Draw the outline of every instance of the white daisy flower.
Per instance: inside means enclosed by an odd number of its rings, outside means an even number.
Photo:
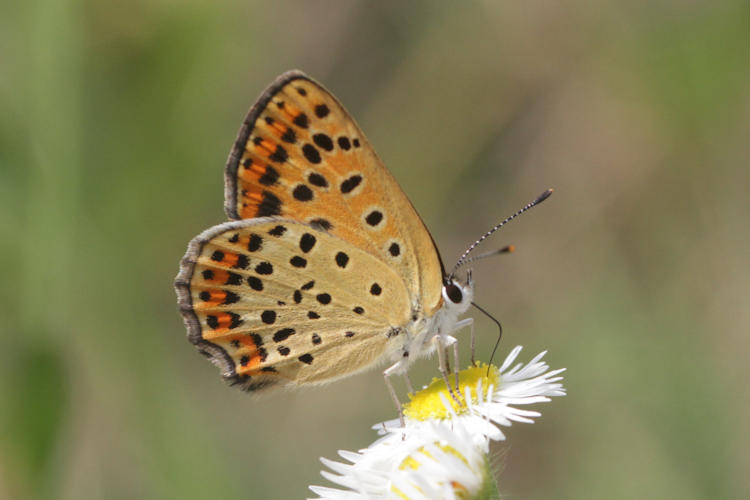
[[[355,452],[339,451],[340,456],[351,463],[343,463],[322,459],[323,463],[334,472],[322,471],[322,475],[330,481],[348,489],[345,490],[311,485],[311,490],[319,495],[319,499],[331,500],[348,499],[375,499],[422,500],[491,498],[481,492],[496,490],[488,464],[489,440],[477,446],[471,430],[458,422],[451,428],[439,422],[424,422],[419,426],[413,427],[405,434],[402,429],[392,429],[383,437],[366,449]]]
[[[542,359],[546,351],[539,354],[526,364],[519,363],[512,366],[522,349],[520,345],[511,351],[499,369],[493,365],[480,364],[460,371],[458,393],[461,406],[451,397],[443,378],[436,378],[426,387],[410,396],[410,400],[404,407],[404,415],[407,429],[425,420],[449,420],[460,419],[477,433],[483,435],[492,440],[505,440],[500,426],[510,427],[513,421],[533,423],[533,418],[541,416],[540,412],[516,407],[543,402],[548,402],[552,396],[564,396],[566,391],[561,382],[563,369],[549,371],[549,366]],[[391,420],[373,427],[377,429],[399,427],[399,420]]]
[[[339,451],[340,456],[350,463],[343,463],[322,459],[323,463],[334,472],[322,471],[324,477],[348,490],[316,486],[310,488],[323,499],[454,499],[474,499],[497,498],[497,492],[488,463],[489,440],[505,440],[501,426],[510,426],[513,421],[531,423],[542,414],[535,411],[521,409],[516,406],[550,401],[550,397],[566,395],[560,374],[564,369],[550,371],[548,365],[541,360],[546,352],[542,352],[526,364],[519,363],[511,368],[522,348],[516,346],[499,368],[493,365],[479,365],[460,371],[458,390],[460,405],[451,397],[443,379],[435,379],[427,386],[410,397],[410,401],[404,406],[405,426],[401,428],[399,420],[393,420],[373,426],[383,437],[365,449],[358,452]]]

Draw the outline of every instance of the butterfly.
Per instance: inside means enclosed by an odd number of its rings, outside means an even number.
[[[463,281],[446,272],[433,239],[412,204],[377,155],[358,125],[330,91],[300,71],[290,71],[279,76],[261,95],[242,124],[225,168],[225,211],[230,221],[205,230],[190,242],[174,284],[190,342],[220,368],[223,378],[249,392],[324,383],[388,362],[385,374],[404,373],[412,360],[431,353],[458,328],[471,324],[471,318],[459,321],[472,302],[473,288],[470,272]]]

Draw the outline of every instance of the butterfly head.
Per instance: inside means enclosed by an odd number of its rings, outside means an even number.
[[[454,276],[449,276],[445,278],[443,283],[442,294],[445,306],[448,310],[453,312],[457,315],[464,313],[470,306],[473,298],[474,286],[471,270],[468,270],[465,281],[460,280]]]

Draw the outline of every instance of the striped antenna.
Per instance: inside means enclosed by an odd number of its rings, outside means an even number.
[[[458,268],[468,262],[467,259],[468,254],[472,251],[487,238],[506,224],[530,209],[544,201],[551,195],[554,190],[551,188],[545,191],[534,200],[512,215],[508,217],[488,231],[472,244],[460,257],[454,267],[449,276],[453,277]]]

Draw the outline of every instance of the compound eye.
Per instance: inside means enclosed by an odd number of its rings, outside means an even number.
[[[461,289],[457,285],[453,283],[448,283],[450,284],[445,285],[445,290],[446,294],[451,301],[456,304],[461,303],[463,299],[463,295]]]

